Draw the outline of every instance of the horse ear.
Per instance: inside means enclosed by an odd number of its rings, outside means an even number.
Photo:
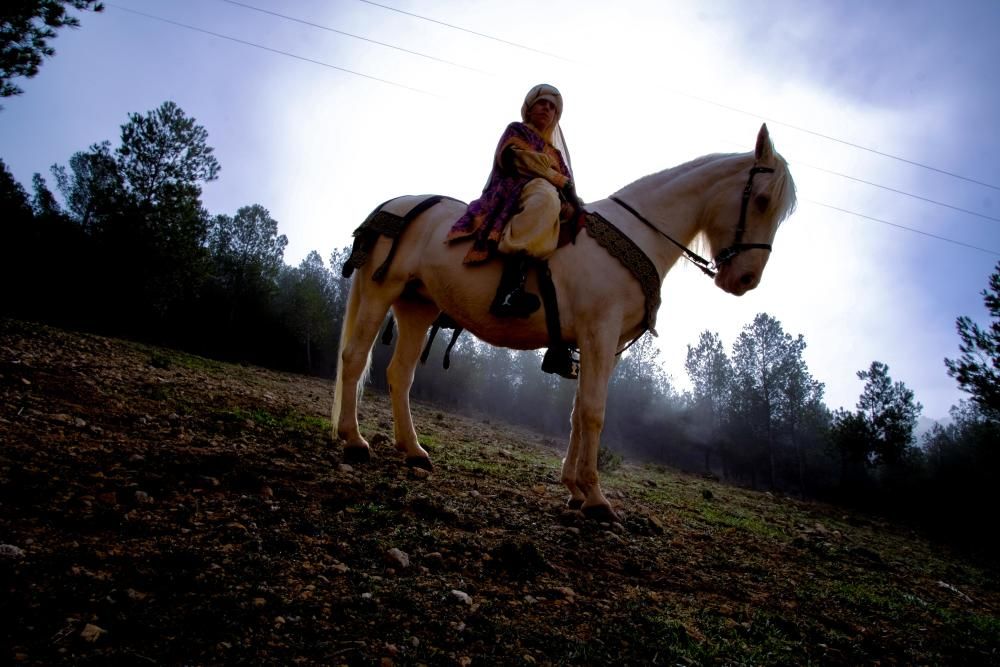
[[[763,123],[758,134],[755,151],[755,160],[759,162],[770,162],[774,155],[774,148],[770,138],[766,123]]]

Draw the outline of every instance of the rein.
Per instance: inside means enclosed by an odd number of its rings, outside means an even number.
[[[681,249],[685,257],[694,264],[708,277],[714,278],[723,264],[731,260],[744,250],[759,249],[772,250],[772,245],[763,243],[743,243],[742,239],[746,228],[746,216],[751,195],[754,176],[758,173],[774,173],[774,168],[753,165],[749,171],[748,179],[743,191],[742,196],[740,213],[733,243],[719,252],[711,262],[693,251],[660,229],[619,197],[613,196],[609,198],[631,213],[634,217]]]

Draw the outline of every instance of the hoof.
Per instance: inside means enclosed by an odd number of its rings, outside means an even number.
[[[405,464],[409,467],[422,469],[430,472],[433,471],[433,465],[428,457],[418,456],[412,456],[405,459]]]
[[[574,510],[579,510],[582,508],[584,501],[583,499],[576,499],[571,497],[567,502],[567,508]]]
[[[371,458],[370,448],[366,446],[353,446],[349,447],[344,447],[343,454],[343,462],[350,464],[365,464],[370,462]]]
[[[582,508],[583,515],[586,519],[601,522],[612,523],[621,522],[618,516],[608,505],[596,505]]]

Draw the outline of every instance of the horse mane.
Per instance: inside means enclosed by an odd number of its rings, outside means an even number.
[[[716,153],[702,156],[681,164],[639,178],[616,191],[612,196],[622,196],[633,190],[642,188],[654,180],[660,183],[668,182],[712,162],[722,159],[735,157],[741,154],[731,153],[726,154]]]
[[[770,196],[770,213],[776,217],[779,225],[793,213],[797,205],[796,187],[786,160],[775,150],[776,170],[766,191]],[[745,158],[753,162],[753,153],[714,153],[702,156],[665,170],[644,176],[619,189],[612,196],[620,196],[627,199],[628,192],[650,186],[653,180],[660,184],[680,178],[713,162],[738,158]],[[710,251],[704,234],[700,233],[689,242],[695,252],[704,253]]]
[[[796,187],[786,161],[780,154],[775,153],[776,161],[779,166],[768,190],[771,196],[771,207],[777,217],[779,225],[795,211],[797,204],[797,196]]]

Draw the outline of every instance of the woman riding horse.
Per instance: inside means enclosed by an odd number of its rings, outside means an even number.
[[[560,479],[569,492],[568,505],[597,520],[612,521],[618,518],[601,489],[597,464],[610,380],[618,351],[643,332],[655,329],[663,277],[684,256],[699,265],[724,292],[739,296],[757,287],[769,259],[779,224],[795,209],[795,186],[786,161],[775,151],[766,126],[761,126],[754,149],[748,153],[707,155],[632,182],[609,197],[586,204],[585,229],[547,260],[550,287],[559,301],[558,339],[575,345],[580,351],[580,373],[571,418],[571,431]],[[392,405],[394,442],[409,466],[431,469],[429,453],[421,446],[410,411],[409,394],[429,328],[443,314],[487,344],[523,350],[544,348],[554,338],[546,316],[538,311],[518,321],[489,312],[502,267],[485,262],[473,268],[462,262],[468,249],[447,239],[467,206],[451,198],[399,197],[385,204],[408,212],[425,200],[437,202],[418,211],[404,226],[384,221],[352,265],[356,270],[345,309],[331,419],[346,462],[361,462],[370,459],[371,447],[360,431],[358,404],[370,364],[372,347],[390,307],[397,323],[398,339],[386,372]],[[690,246],[698,240],[711,261],[695,253]],[[548,155],[545,145],[534,151]]]
[[[524,289],[531,260],[547,260],[558,247],[561,221],[575,219],[581,204],[576,194],[568,154],[559,124],[563,108],[562,94],[551,84],[538,84],[528,92],[521,109],[522,122],[512,122],[506,129],[498,142],[490,175],[481,197],[470,204],[466,212],[453,226],[446,239],[451,242],[474,240],[464,259],[465,264],[478,264],[492,259],[497,252],[505,256],[504,271],[490,311],[494,316],[527,318],[540,307],[540,299]],[[570,377],[576,377],[567,345],[548,351],[543,369]]]

